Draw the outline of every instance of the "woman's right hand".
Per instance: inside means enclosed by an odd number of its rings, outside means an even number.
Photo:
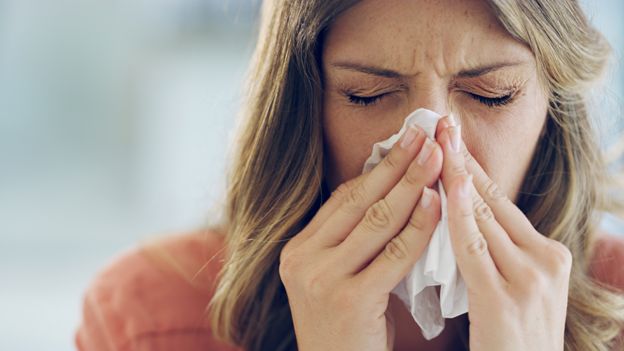
[[[423,130],[417,127],[410,127],[385,158],[374,169],[339,186],[306,227],[286,244],[280,255],[279,273],[287,292],[299,350],[306,351],[325,350],[371,350],[380,351],[393,349],[394,333],[391,314],[387,313],[390,292],[410,270],[425,249],[440,217],[440,199],[438,193],[430,188],[438,180],[442,166],[442,152],[439,145],[427,138]]]

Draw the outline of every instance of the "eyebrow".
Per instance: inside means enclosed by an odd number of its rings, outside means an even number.
[[[351,62],[337,62],[330,65],[336,68],[368,74],[386,78],[404,78],[409,76],[393,70]],[[503,68],[517,66],[524,64],[524,62],[518,61],[512,62],[502,62],[481,66],[460,71],[456,76],[458,77],[465,78],[477,77]]]

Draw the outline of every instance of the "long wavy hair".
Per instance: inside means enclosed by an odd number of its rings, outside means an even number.
[[[329,195],[324,179],[324,146],[321,120],[323,89],[320,58],[324,37],[335,17],[358,2],[353,0],[274,0],[263,3],[259,34],[246,85],[246,100],[233,144],[220,230],[225,233],[226,257],[214,296],[208,306],[214,335],[221,340],[249,350],[296,350],[296,343],[288,301],[278,273],[279,254],[285,243],[305,226]],[[610,181],[608,169],[586,109],[587,88],[604,73],[611,50],[603,36],[588,22],[576,0],[489,0],[491,9],[505,29],[517,40],[527,45],[535,56],[541,81],[549,98],[547,122],[516,202],[539,232],[566,245],[572,252],[574,260],[570,281],[565,336],[565,351],[610,350],[624,324],[624,297],[592,279],[588,271],[596,231],[602,211],[621,212],[624,206],[607,198]]]

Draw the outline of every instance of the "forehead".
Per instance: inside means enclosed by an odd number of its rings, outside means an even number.
[[[532,59],[532,55],[528,47],[514,39],[499,23],[486,2],[478,0],[443,0],[437,1],[415,0],[364,0],[352,7],[336,19],[330,28],[323,51],[324,62],[346,60],[378,65],[411,74],[417,74],[423,70],[434,71],[441,76],[449,75],[462,69],[494,61]]]

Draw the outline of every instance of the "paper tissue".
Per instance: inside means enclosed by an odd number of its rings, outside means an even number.
[[[444,318],[453,318],[468,311],[467,290],[457,267],[452,248],[449,234],[446,195],[441,181],[438,179],[437,186],[441,199],[441,218],[434,231],[429,244],[416,264],[403,280],[391,291],[400,298],[410,311],[414,319],[421,329],[424,337],[429,340],[439,335],[445,327]],[[367,172],[379,163],[406,130],[409,125],[418,125],[423,129],[428,137],[434,140],[437,123],[442,116],[428,109],[420,108],[409,114],[405,119],[402,127],[398,133],[383,141],[374,144],[372,152],[363,167],[363,173]],[[435,287],[440,285],[440,292],[439,297]]]

